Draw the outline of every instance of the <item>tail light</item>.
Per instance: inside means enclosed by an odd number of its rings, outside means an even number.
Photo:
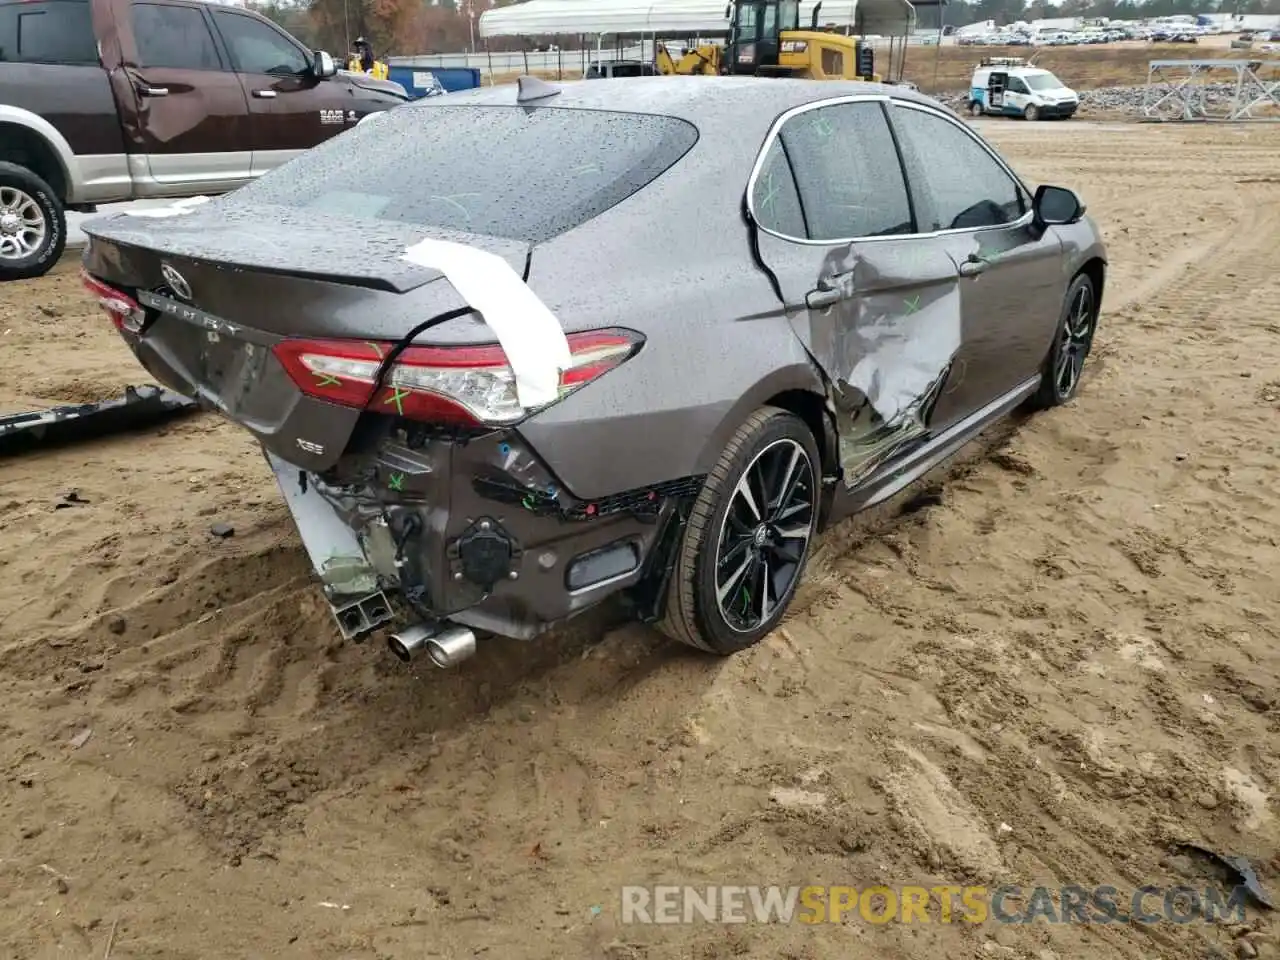
[[[80,277],[85,288],[104,310],[119,331],[137,332],[141,327],[144,316],[144,312],[140,305],[130,296],[106,283],[95,278],[82,268]]]
[[[374,394],[377,372],[394,345],[390,343],[341,340],[286,339],[274,346],[274,353],[298,389],[306,395],[334,403],[424,421],[480,426],[514,423],[533,411],[521,405],[516,395],[515,378],[503,349],[497,345],[469,346],[410,346],[398,354],[383,380],[383,386]],[[643,343],[639,335],[623,330],[605,330],[567,335],[572,364],[560,374],[559,400],[630,358]]]

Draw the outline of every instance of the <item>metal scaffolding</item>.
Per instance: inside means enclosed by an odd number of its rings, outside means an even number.
[[[1150,60],[1143,105],[1144,119],[1160,121],[1280,121],[1280,60],[1187,60]]]

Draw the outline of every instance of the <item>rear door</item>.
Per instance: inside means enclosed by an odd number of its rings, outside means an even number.
[[[354,124],[357,118],[350,116],[344,84],[320,79],[313,74],[311,53],[276,26],[246,13],[223,7],[210,7],[212,18],[248,100],[254,157],[254,174],[261,174]]]
[[[960,288],[965,335],[951,386],[934,413],[942,425],[996,399],[1036,374],[1047,354],[1065,294],[1061,244],[1054,231],[1034,227],[1029,194],[1005,164],[965,124],[923,104],[896,101],[891,113],[911,186],[920,230],[931,232],[961,269]]]
[[[88,0],[0,0],[0,111],[6,110],[31,124],[37,117],[51,124],[66,141],[79,164],[78,184],[68,184],[68,201],[81,202],[128,198],[129,182],[121,124],[108,78],[99,60],[98,48]],[[44,170],[44,175],[54,181],[54,173]]]
[[[201,5],[149,0],[132,3],[133,31],[124,44],[125,71],[138,111],[138,122],[130,148],[130,162],[140,196],[172,194],[177,188],[190,193],[217,192],[237,187],[251,178],[252,160],[248,108],[240,83],[217,49],[205,8]]]
[[[914,212],[885,112],[887,97],[855,96],[809,104],[785,116],[752,177],[749,193],[750,211],[760,229],[759,254],[777,280],[795,331],[829,380],[840,436],[839,458],[851,488],[925,438],[932,427],[934,408],[948,387],[954,359],[961,349],[962,329],[957,270],[941,242],[917,235]]]

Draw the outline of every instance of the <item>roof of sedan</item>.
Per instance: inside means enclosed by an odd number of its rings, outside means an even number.
[[[416,101],[413,106],[432,108],[459,105],[504,105],[529,107],[554,107],[670,115],[694,122],[726,119],[725,114],[737,113],[771,118],[792,107],[832,97],[887,94],[918,102],[933,102],[905,87],[857,81],[825,81],[759,77],[711,76],[673,77],[657,76],[603,80],[545,81],[560,93],[519,104],[517,84],[489,87]]]

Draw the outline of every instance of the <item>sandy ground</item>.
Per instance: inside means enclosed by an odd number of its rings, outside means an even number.
[[[984,128],[1032,180],[1077,186],[1106,231],[1114,260],[1101,329],[1085,392],[1071,405],[1000,432],[982,457],[951,473],[929,505],[900,518],[857,523],[829,535],[788,622],[756,650],[724,662],[695,656],[640,627],[590,624],[532,645],[493,641],[458,671],[405,670],[380,647],[339,644],[267,468],[241,433],[206,415],[155,432],[4,462],[0,480],[0,954],[20,958],[572,958],[831,958],[1280,957],[1274,921],[1251,911],[1251,925],[865,924],[621,925],[619,887],[648,883],[1023,884],[1204,884],[1200,864],[1169,846],[1184,839],[1252,858],[1273,895],[1280,895],[1276,790],[1280,783],[1280,271],[1280,128],[990,123]],[[73,263],[47,278],[0,289],[0,410],[110,395],[142,373],[79,292]],[[213,521],[233,523],[233,539],[211,538]],[[56,509],[70,488],[88,502]]]

